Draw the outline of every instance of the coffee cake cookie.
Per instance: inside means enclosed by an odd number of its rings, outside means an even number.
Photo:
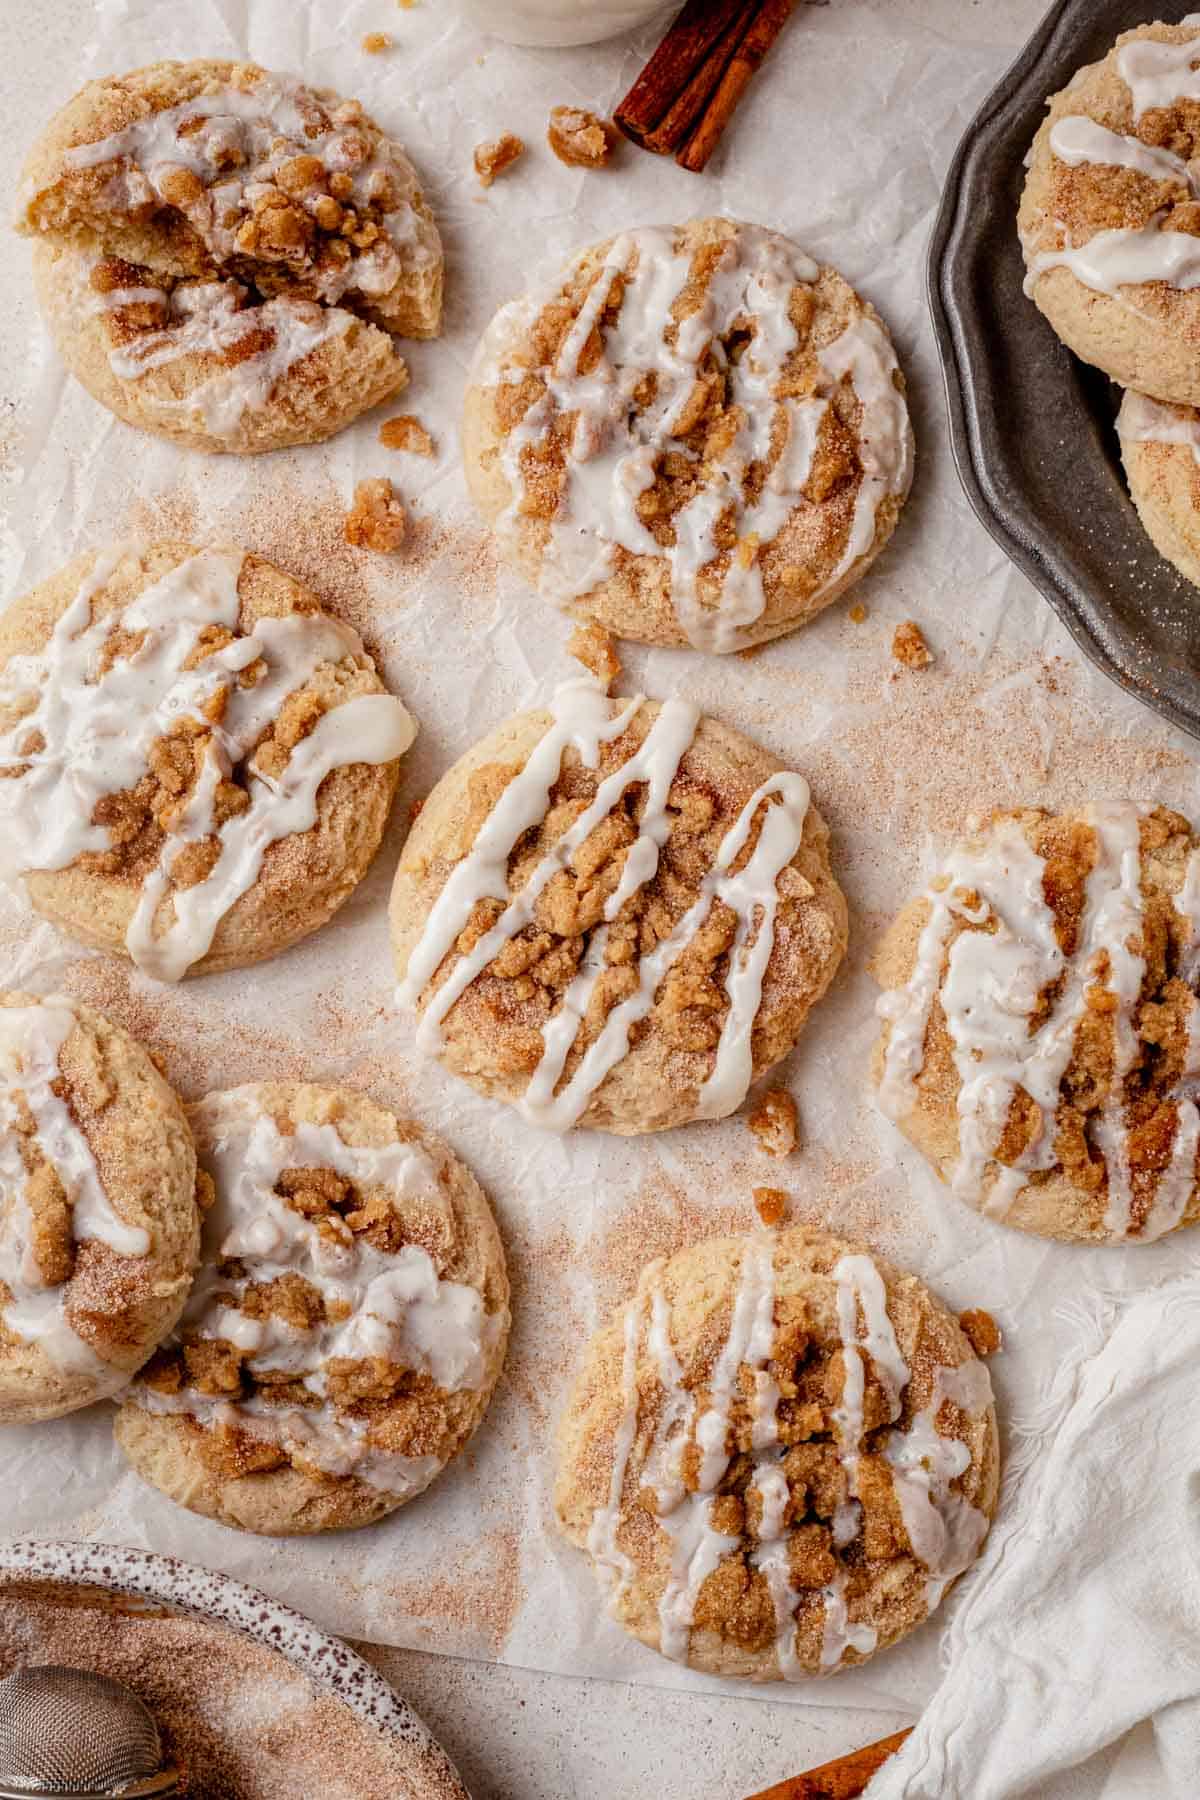
[[[175,1324],[182,1310],[197,1257],[196,1156],[183,1107],[141,1047],[101,1015],[67,997],[0,993],[0,1424],[51,1419],[120,1390]]]
[[[407,157],[357,103],[244,62],[164,62],[90,83],[55,116],[25,165],[18,229],[37,238],[35,277],[41,306],[63,360],[94,397],[129,423],[206,451],[255,452],[325,439],[404,386],[408,375],[390,334],[429,338],[441,327],[442,256],[439,235]]]
[[[244,552],[164,543],[147,548],[87,554],[0,615],[0,874],[23,881],[35,910],[87,945],[130,956],[145,972],[164,980],[253,963],[288,947],[324,923],[352,892],[378,848],[398,779],[398,761],[416,731],[400,702],[386,693],[357,633],[323,613],[312,593],[268,563]]]
[[[875,959],[883,1024],[874,1070],[881,1106],[958,1195],[988,1216],[1052,1238],[1147,1243],[1200,1216],[1197,1164],[1200,1124],[1195,1097],[1200,1066],[1200,938],[1200,848],[1188,821],[1167,809],[1099,802],[1058,816],[1036,809],[997,815],[951,851],[924,896],[908,905],[890,929]]]
[[[1122,35],[1107,58],[1082,70],[1049,104],[1049,115],[1034,140],[1018,223],[1028,272],[1026,289],[1069,348],[1123,384],[1166,401],[1200,404],[1200,369],[1195,354],[1200,316],[1200,16],[1179,25],[1147,24]]]
[[[383,1517],[423,1491],[467,1442],[484,1415],[503,1362],[509,1329],[508,1286],[502,1247],[487,1201],[471,1174],[450,1153],[357,1092],[291,1083],[272,1083],[211,1094],[190,1110],[202,1168],[212,1187],[199,1275],[177,1333],[149,1365],[117,1418],[117,1439],[137,1471],[182,1506],[227,1524],[265,1534],[290,1535],[361,1526]]]
[[[422,1012],[416,1042],[485,1094],[510,1101],[532,1123],[560,1131],[578,1125],[631,1135],[734,1112],[754,1080],[793,1048],[810,1009],[826,990],[846,948],[846,905],[828,865],[828,829],[810,802],[808,784],[759,747],[684,701],[611,700],[596,683],[579,679],[558,689],[551,710],[521,714],[490,735],[449,771],[424,804],[405,847],[392,894],[391,923],[401,1000]]]
[[[1124,396],[1117,420],[1122,457],[1131,493],[1142,523],[1157,549],[1189,580],[1200,587],[1200,409],[1163,404],[1130,390]]]
[[[862,1662],[920,1625],[978,1554],[995,1507],[1000,1456],[990,1380],[958,1324],[918,1280],[860,1248],[820,1232],[793,1228],[704,1241],[646,1269],[632,1298],[593,1340],[561,1426],[555,1504],[561,1530],[591,1558],[615,1618],[634,1636],[676,1662],[710,1673],[762,1681],[819,1676]]]
[[[910,484],[913,451],[903,380],[882,321],[834,270],[819,266],[789,240],[760,227],[709,217],[675,228],[641,228],[585,250],[549,287],[502,308],[483,337],[466,400],[464,451],[468,482],[505,555],[548,599],[627,638],[727,652],[780,636],[828,605],[868,567],[893,530]]]

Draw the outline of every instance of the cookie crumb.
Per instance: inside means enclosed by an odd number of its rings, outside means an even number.
[[[790,1197],[785,1191],[768,1187],[758,1187],[753,1190],[754,1205],[763,1224],[767,1226],[775,1226],[781,1223],[786,1215],[787,1208]]]
[[[396,494],[391,481],[385,478],[372,478],[359,483],[355,489],[354,504],[344,522],[344,535],[349,544],[387,554],[400,550],[407,534],[408,520],[403,503]]]
[[[868,618],[868,610],[862,602],[857,602],[849,608],[848,616],[853,623],[860,624]]]
[[[976,1354],[981,1357],[991,1356],[1002,1348],[1003,1336],[995,1319],[986,1310],[974,1309],[959,1314],[959,1324]]]
[[[746,1122],[765,1154],[782,1159],[796,1150],[799,1142],[798,1118],[795,1101],[784,1089],[771,1089],[764,1094]]]
[[[370,32],[365,35],[361,41],[361,47],[366,54],[376,55],[384,52],[391,48],[393,41],[389,34],[382,32]]]
[[[510,133],[505,133],[495,140],[480,143],[475,147],[473,155],[474,168],[479,180],[484,187],[490,187],[495,178],[513,164],[525,151],[525,143],[520,137]]]
[[[903,621],[895,630],[892,647],[892,656],[904,666],[914,669],[924,669],[932,663],[933,658],[920,629],[913,620]]]
[[[567,643],[568,653],[590,670],[607,688],[620,673],[622,665],[617,655],[613,636],[594,620],[576,627]]]
[[[583,109],[560,105],[552,108],[546,140],[559,160],[568,165],[592,168],[604,167],[610,159],[616,140],[616,133],[613,127],[590,112]]]
[[[433,457],[435,453],[434,443],[429,433],[413,414],[396,416],[383,422],[379,427],[378,438],[383,447],[426,457]]]

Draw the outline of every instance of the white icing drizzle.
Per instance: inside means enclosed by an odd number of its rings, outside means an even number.
[[[1093,804],[1084,813],[1095,837],[1095,860],[1088,877],[1075,955],[1066,963],[1043,892],[1044,865],[1015,820],[1000,820],[983,842],[956,846],[927,898],[930,909],[908,985],[881,998],[877,1010],[890,1027],[879,1092],[882,1109],[898,1123],[911,1111],[934,999],[940,999],[959,1077],[959,1157],[951,1180],[956,1192],[996,1216],[1003,1216],[1034,1172],[1056,1166],[1054,1123],[1062,1079],[1070,1063],[1089,990],[1100,980],[1112,996],[1113,1066],[1109,1096],[1092,1131],[1108,1170],[1105,1228],[1112,1236],[1157,1236],[1177,1221],[1190,1191],[1195,1144],[1191,1037],[1183,1083],[1173,1097],[1179,1108],[1175,1160],[1162,1176],[1144,1226],[1135,1227],[1123,1088],[1139,1054],[1135,1015],[1143,981],[1139,808],[1129,804]],[[1036,1105],[1040,1119],[1026,1148],[1011,1166],[993,1162],[1018,1088]],[[1175,905],[1196,931],[1197,879],[1190,861],[1188,883]],[[1059,990],[1047,1016],[1034,1031],[1029,1024],[1042,995],[1057,982]],[[962,931],[946,949],[957,916],[994,931]],[[962,897],[973,893],[980,899],[973,910]]]
[[[349,174],[354,188],[348,203],[363,209],[390,187],[392,203],[381,211],[382,237],[364,252],[352,247],[349,262],[314,273],[312,285],[318,299],[334,302],[350,289],[371,297],[389,292],[402,272],[401,250],[413,267],[425,267],[434,260],[436,235],[412,205],[416,175],[397,147],[382,139],[374,148],[355,111],[340,106],[323,118],[316,97],[299,82],[265,72],[248,91],[230,87],[152,112],[106,138],[67,150],[62,161],[67,173],[117,163],[103,198],[116,211],[135,210],[157,202],[175,206],[218,262],[238,255],[237,232],[259,194],[268,192],[280,168],[296,156],[317,157],[329,172]],[[196,178],[201,188],[194,198],[180,203],[176,184],[182,170]]]
[[[1158,402],[1131,389],[1126,388],[1117,420],[1117,432],[1123,442],[1155,442],[1189,447],[1196,462],[1200,465],[1200,418],[1192,411]]]
[[[721,653],[740,647],[766,606],[760,558],[803,500],[822,423],[838,384],[849,379],[860,403],[859,450],[863,468],[847,548],[821,592],[833,588],[873,543],[877,510],[885,495],[904,496],[911,480],[912,438],[894,355],[885,334],[866,313],[857,315],[838,340],[817,353],[825,390],[802,401],[777,393],[788,361],[800,342],[788,310],[794,284],[815,282],[820,271],[810,258],[761,228],[742,227],[712,274],[698,310],[679,322],[674,344],[664,336],[690,274],[690,257],[675,253],[671,232],[651,227],[621,235],[611,247],[552,366],[538,371],[546,389],[503,443],[502,462],[514,499],[497,526],[502,536],[518,534],[527,495],[523,455],[543,443],[556,420],[574,417],[565,484],[541,563],[539,587],[561,604],[587,593],[612,572],[619,552],[667,559],[675,614],[689,642]],[[698,493],[674,516],[674,544],[662,546],[637,514],[637,501],[651,487],[665,452],[693,456],[678,434],[693,400],[701,361],[710,348],[723,364],[740,424]],[[528,377],[514,346],[557,290],[504,308],[485,339],[473,379],[492,387]],[[620,278],[623,285],[617,318],[601,330],[601,355],[594,368],[581,374],[578,361]],[[754,322],[755,334],[738,361],[726,364],[719,340],[738,321]],[[732,507],[739,540],[723,573],[717,570],[716,526]],[[781,416],[784,439],[756,501],[746,499],[747,477],[772,456],[772,437]],[[633,397],[650,372],[656,380],[653,401],[640,407]]]
[[[1072,115],[1057,120],[1050,132],[1050,146],[1055,155],[1070,167],[1085,165],[1120,167],[1134,171],[1155,180],[1182,183],[1194,196],[1200,193],[1200,184],[1186,161],[1172,152],[1147,145],[1134,136],[1111,131],[1085,115]]]
[[[1139,1235],[1146,1241],[1155,1241],[1179,1225],[1196,1184],[1198,1152],[1200,1148],[1200,1108],[1196,1102],[1200,1091],[1200,1001],[1193,996],[1187,1017],[1185,1055],[1177,1099],[1177,1118],[1170,1162],[1157,1181],[1150,1207]],[[1182,886],[1175,898],[1175,910],[1188,922],[1190,937],[1180,971],[1182,978],[1194,984],[1200,974],[1200,850],[1190,854]]]
[[[505,788],[468,854],[456,865],[430,912],[399,989],[401,1004],[415,1005],[482,899],[506,902],[500,918],[458,962],[428,1001],[417,1032],[418,1046],[433,1054],[441,1047],[441,1022],[466,989],[533,918],[539,896],[634,783],[647,785],[642,823],[581,967],[543,1031],[544,1052],[518,1107],[529,1122],[562,1132],[576,1123],[607,1076],[627,1054],[631,1028],[651,1011],[659,986],[720,901],[736,912],[738,923],[725,983],[729,1001],[711,1071],[701,1088],[697,1108],[702,1117],[723,1117],[741,1105],[753,1074],[752,1033],[775,936],[778,877],[800,847],[809,801],[809,787],[800,775],[783,771],[761,785],[725,836],[696,900],[673,929],[638,965],[638,990],[614,1006],[566,1084],[556,1091],[605,963],[607,929],[629,897],[653,879],[669,831],[668,794],[698,725],[698,709],[676,700],[666,702],[637,752],[599,783],[594,801],[541,860],[517,894],[509,893],[508,860],[522,835],[543,820],[568,747],[573,747],[587,767],[596,768],[602,744],[619,736],[642,703],[635,699],[614,718],[604,692],[591,681],[575,681],[559,687],[552,702],[552,723],[522,770]],[[767,804],[754,851],[742,871],[731,873],[762,805]]]
[[[808,1676],[796,1652],[796,1616],[802,1599],[790,1572],[790,1492],[778,1435],[779,1388],[768,1370],[774,1346],[775,1237],[765,1232],[743,1240],[728,1326],[707,1384],[707,1402],[701,1412],[670,1338],[671,1309],[662,1288],[663,1261],[649,1265],[624,1313],[621,1390],[606,1500],[593,1513],[586,1542],[616,1607],[637,1571],[617,1540],[640,1430],[639,1351],[643,1333],[662,1396],[652,1437],[644,1448],[636,1486],[654,1491],[657,1521],[670,1543],[670,1566],[659,1604],[659,1648],[671,1660],[687,1661],[699,1590],[726,1556],[744,1547],[742,1537],[723,1533],[713,1524],[714,1497],[731,1464],[730,1419],[735,1398],[751,1378],[751,1441],[755,1456],[746,1492],[759,1498],[760,1519],[750,1563],[766,1582],[775,1615],[777,1667],[787,1681]],[[936,1417],[945,1398],[974,1413],[991,1404],[987,1371],[972,1362],[957,1369],[938,1368],[930,1407],[916,1417],[907,1433],[891,1433],[886,1451],[914,1553],[928,1569],[927,1600],[931,1610],[947,1584],[972,1560],[988,1522],[949,1486],[971,1463],[966,1444],[937,1432]],[[842,1402],[833,1415],[851,1494],[864,1434],[862,1405],[867,1355],[889,1399],[891,1420],[899,1419],[910,1373],[894,1335],[883,1280],[870,1256],[849,1253],[832,1270],[846,1377]],[[866,1657],[877,1647],[875,1627],[849,1619],[846,1569],[839,1558],[836,1574],[820,1596],[823,1607],[821,1668],[834,1670],[849,1648]],[[854,1499],[838,1507],[833,1524],[834,1549],[844,1549],[859,1532],[862,1507]],[[700,1453],[694,1489],[684,1484],[682,1454],[692,1442]]]
[[[645,1284],[662,1264],[654,1264],[647,1270],[637,1294],[626,1306],[623,1327],[621,1413],[615,1437],[607,1503],[594,1511],[587,1537],[588,1547],[602,1578],[613,1584],[617,1595],[623,1593],[634,1572],[634,1565],[617,1543],[625,1478],[637,1433],[638,1416],[637,1353]]]
[[[93,292],[88,309],[97,314],[105,314],[133,306],[150,304],[166,309],[168,294],[161,287],[128,286],[110,289],[104,292]]]
[[[1200,42],[1193,38],[1179,42],[1168,42],[1144,39],[1125,44],[1116,54],[1116,65],[1121,78],[1129,88],[1133,103],[1133,115],[1136,123],[1149,110],[1169,106],[1179,100],[1200,100],[1200,68],[1191,66],[1200,61]],[[1197,23],[1196,16],[1181,21],[1184,25]]]
[[[0,717],[16,721],[0,728],[0,770],[26,771],[0,783],[0,867],[7,876],[68,867],[82,854],[110,848],[108,827],[93,822],[98,801],[134,787],[148,770],[151,747],[182,719],[198,719],[211,731],[205,761],[186,806],[166,835],[157,867],[146,879],[127,937],[127,949],[139,966],[162,980],[176,980],[207,953],[223,916],[254,883],[269,845],[316,823],[318,789],[330,770],[353,763],[382,764],[404,753],[416,731],[401,703],[387,695],[358,695],[324,714],[313,731],[296,746],[277,780],[250,767],[250,805],[220,826],[213,811],[216,788],[252,751],[290,693],[302,688],[322,664],[365,654],[358,634],[328,617],[299,614],[261,620],[253,630],[188,668],[205,629],[238,626],[241,555],[204,550],[184,561],[143,591],[123,612],[92,616],[92,601],[118,567],[120,552],[100,555],[41,652],[13,656],[0,673]],[[173,893],[173,917],[164,923],[158,916],[176,857],[186,845],[215,835],[221,843],[217,860],[205,879]],[[117,629],[143,636],[139,647],[99,670],[106,642]],[[220,725],[210,727],[200,708],[224,687],[228,697]],[[243,689],[236,678],[260,658],[268,665],[257,685]]]
[[[695,1440],[701,1454],[696,1490],[687,1492],[674,1508],[658,1516],[672,1543],[671,1570],[659,1604],[660,1650],[673,1660],[686,1662],[697,1598],[704,1581],[741,1540],[718,1531],[712,1523],[712,1496],[729,1467],[731,1456],[728,1442],[730,1415],[738,1372],[743,1365],[754,1375],[764,1371],[772,1352],[774,1333],[774,1239],[763,1234],[743,1241],[738,1284],[732,1304],[729,1328],[709,1380],[709,1404],[695,1421]],[[659,1370],[665,1387],[669,1376],[676,1388],[681,1373],[671,1351],[671,1364]],[[786,1628],[794,1638],[792,1619],[797,1601],[793,1596]],[[772,1401],[769,1440],[775,1441],[774,1405]]]
[[[891,1432],[883,1453],[891,1467],[894,1487],[910,1547],[929,1572],[926,1587],[927,1612],[937,1607],[947,1586],[974,1561],[989,1525],[986,1514],[950,1488],[953,1480],[967,1472],[972,1458],[966,1442],[938,1430],[937,1419],[944,1401],[948,1400],[970,1415],[983,1412],[993,1403],[990,1376],[983,1362],[974,1359],[956,1367],[939,1367],[935,1372],[933,1394],[927,1407],[917,1412],[907,1430]]]
[[[1092,290],[1115,296],[1122,287],[1160,281],[1183,292],[1200,285],[1200,245],[1190,234],[1161,228],[1167,213],[1161,210],[1141,228],[1116,228],[1097,231],[1082,246],[1066,242],[1057,249],[1037,251],[1025,240],[1027,268],[1025,291],[1032,296],[1038,277],[1050,268],[1064,267]],[[1154,180],[1182,184],[1193,197],[1200,195],[1200,181],[1186,161],[1175,153],[1142,143],[1136,136],[1111,131],[1085,115],[1072,115],[1055,121],[1049,140],[1052,153],[1070,167],[1089,165],[1126,168]],[[1128,45],[1117,60],[1141,50],[1176,52],[1179,46]],[[1195,44],[1185,47],[1191,56],[1199,53]],[[1135,120],[1146,110],[1135,105]],[[1070,235],[1059,225],[1064,238]]]
[[[285,295],[246,306],[247,290],[234,281],[199,283],[176,289],[169,295],[158,289],[114,290],[136,297],[156,297],[166,309],[164,323],[108,350],[109,366],[118,378],[135,383],[148,372],[191,356],[212,357],[222,365],[178,395],[144,389],[145,402],[160,411],[196,413],[207,431],[217,438],[232,439],[246,414],[266,408],[280,380],[323,345],[345,335],[356,321],[349,311]],[[248,355],[239,353],[248,340],[266,335],[268,341]],[[132,302],[101,295],[104,312]]]
[[[1048,269],[1065,266],[1088,288],[1114,296],[1125,286],[1159,281],[1184,292],[1200,286],[1200,239],[1183,232],[1164,230],[1152,222],[1138,229],[1116,228],[1095,232],[1085,244],[1037,252],[1027,250],[1026,293],[1032,294],[1038,277]]]
[[[32,1222],[25,1194],[28,1177],[16,1128],[21,1099],[34,1119],[38,1147],[59,1178],[71,1208],[71,1233],[75,1242],[99,1241],[121,1256],[144,1257],[151,1247],[147,1231],[124,1223],[111,1205],[87,1138],[52,1085],[60,1079],[59,1053],[78,1021],[73,1001],[57,994],[32,1005],[0,1007],[0,1280],[9,1291],[9,1300],[0,1303],[0,1321],[22,1342],[37,1345],[50,1361],[63,1372],[102,1376],[109,1367],[74,1330],[66,1313],[66,1284],[47,1286],[32,1250]]]
[[[848,1581],[846,1569],[840,1565],[833,1579],[823,1592],[824,1620],[821,1653],[821,1668],[829,1673],[841,1665],[847,1649],[853,1649],[864,1657],[872,1654],[877,1647],[878,1635],[876,1628],[865,1622],[853,1622],[849,1618],[845,1592]]]
[[[930,1405],[916,1414],[907,1430],[890,1433],[884,1450],[911,1550],[926,1568],[926,1611],[934,1610],[948,1585],[973,1561],[988,1527],[986,1515],[953,1490],[950,1483],[970,1467],[971,1451],[961,1439],[938,1431],[937,1420],[943,1400],[950,1399],[969,1414],[985,1411],[992,1401],[990,1378],[984,1365],[974,1358],[956,1368],[937,1367]],[[888,1401],[890,1420],[898,1420],[912,1372],[900,1351],[888,1311],[885,1285],[871,1257],[861,1254],[843,1256],[832,1270],[844,1368],[843,1396],[833,1416],[839,1432],[839,1451],[851,1496],[855,1496],[864,1432],[865,1352]],[[826,1591],[822,1667],[837,1667],[848,1646],[868,1655],[875,1648],[876,1634],[870,1626],[853,1626],[848,1620],[844,1592],[847,1573],[842,1567]],[[835,1518],[835,1544],[851,1539]]]
[[[475,1286],[440,1278],[428,1251],[409,1243],[396,1253],[383,1253],[347,1228],[338,1235],[292,1208],[274,1191],[283,1172],[297,1168],[331,1169],[364,1191],[382,1187],[398,1201],[437,1191],[437,1170],[422,1147],[398,1141],[378,1147],[348,1146],[335,1125],[300,1122],[285,1137],[250,1088],[212,1095],[200,1106],[201,1163],[213,1177],[217,1197],[205,1220],[202,1263],[178,1333],[231,1344],[248,1355],[244,1366],[253,1377],[280,1375],[303,1382],[315,1404],[282,1409],[253,1394],[235,1402],[210,1398],[188,1389],[171,1396],[139,1384],[135,1402],[147,1410],[190,1415],[205,1423],[226,1423],[295,1452],[331,1474],[353,1474],[393,1494],[405,1495],[424,1485],[439,1459],[398,1455],[371,1447],[365,1421],[337,1413],[326,1394],[329,1362],[378,1358],[428,1376],[447,1393],[480,1388],[498,1325]],[[318,1293],[337,1318],[306,1328],[273,1316],[251,1318],[237,1303],[250,1287],[297,1274]],[[220,1270],[222,1259],[241,1259],[246,1271],[236,1278]]]

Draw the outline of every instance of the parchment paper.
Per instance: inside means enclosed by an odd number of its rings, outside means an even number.
[[[382,450],[373,418],[324,447],[243,460],[183,453],[120,425],[62,375],[32,303],[25,245],[11,240],[3,266],[6,477],[3,595],[13,597],[94,542],[131,534],[242,542],[308,579],[373,642],[390,683],[421,721],[390,834],[371,876],[330,928],[263,968],[161,989],[121,964],[85,954],[29,915],[19,894],[0,895],[0,985],[84,996],[149,1041],[184,1094],[271,1075],[356,1082],[447,1136],[492,1194],[511,1257],[516,1321],[508,1368],[490,1416],[467,1455],[420,1500],[374,1530],[298,1543],[260,1541],[191,1517],[125,1472],[105,1409],[0,1436],[0,1528],[9,1534],[80,1535],[146,1545],[251,1578],[335,1630],[367,1639],[573,1673],[720,1690],[633,1643],[604,1617],[586,1561],[555,1536],[549,1512],[553,1428],[586,1337],[651,1256],[710,1231],[749,1226],[754,1184],[788,1188],[794,1216],[860,1237],[919,1272],[953,1307],[988,1306],[1003,1324],[1008,1348],[994,1364],[1011,1482],[1021,1479],[1022,1421],[1035,1417],[1087,1291],[1148,1285],[1197,1260],[1197,1233],[1127,1252],[1058,1248],[984,1222],[955,1202],[877,1114],[863,1089],[876,993],[864,968],[876,933],[969,812],[996,804],[1131,795],[1199,811],[1191,746],[1094,672],[968,513],[950,463],[923,286],[924,250],[942,173],[965,122],[1036,21],[1039,0],[846,0],[801,8],[704,179],[624,146],[611,170],[586,174],[559,166],[543,145],[546,114],[559,101],[611,108],[648,52],[655,33],[577,52],[512,51],[461,23],[450,0],[399,9],[386,0],[106,0],[93,43],[64,42],[53,67],[23,68],[21,44],[7,45],[0,90],[14,151],[86,77],[166,56],[243,55],[357,96],[411,148],[447,239],[448,317],[443,339],[406,350],[414,380],[396,410],[415,410],[438,440],[436,464]],[[394,1003],[383,905],[411,805],[484,730],[570,673],[565,624],[495,564],[466,496],[456,454],[462,378],[474,341],[496,305],[523,286],[533,266],[633,222],[666,222],[715,209],[783,228],[862,287],[892,325],[908,375],[919,445],[917,486],[896,539],[850,603],[838,604],[804,632],[746,659],[631,650],[623,689],[687,693],[806,772],[834,833],[837,871],[852,903],[852,950],[783,1076],[800,1103],[805,1148],[783,1165],[766,1159],[739,1118],[641,1141],[543,1136],[416,1057]],[[937,1662],[937,1624],[862,1670],[771,1695],[860,1708],[921,1706]],[[391,560],[345,548],[339,524],[356,479],[391,474],[421,520],[410,552]],[[508,128],[527,137],[530,153],[484,195],[470,169],[473,144]],[[896,623],[917,619],[937,657],[926,672],[902,671],[889,654]],[[365,56],[361,35],[382,28],[396,39],[389,54]]]

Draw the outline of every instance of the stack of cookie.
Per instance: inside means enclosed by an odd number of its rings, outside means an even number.
[[[581,621],[571,647],[591,672],[487,734],[434,787],[407,836],[390,901],[399,995],[426,1052],[533,1128],[640,1134],[728,1116],[792,1049],[846,954],[849,914],[807,778],[682,696],[614,698],[618,664],[609,634],[725,655],[796,629],[848,589],[886,545],[908,493],[914,456],[902,376],[883,322],[838,274],[765,228],[705,218],[627,233],[581,252],[552,283],[500,310],[481,343],[466,393],[466,477],[501,549],[539,597]],[[267,1080],[182,1107],[136,1045],[72,1000],[0,1001],[0,1418],[40,1419],[127,1388],[116,1435],[137,1470],[196,1512],[259,1532],[306,1532],[373,1521],[425,1488],[479,1424],[500,1370],[510,1323],[503,1251],[485,1198],[455,1158],[359,1094]],[[796,1679],[856,1664],[919,1625],[980,1552],[998,1493],[997,1424],[984,1356],[997,1342],[987,1315],[959,1323],[918,1282],[854,1243],[767,1224],[654,1262],[588,1352],[562,1427],[557,1509],[562,1531],[589,1554],[626,1629],[672,1659],[755,1679]],[[5,872],[60,929],[167,982],[240,967],[287,949],[332,917],[376,854],[414,726],[356,637],[285,573],[242,551],[167,543],[87,556],[11,608],[0,625],[0,792]],[[404,382],[391,334],[437,332],[442,278],[437,232],[402,150],[356,105],[244,64],[164,64],[89,86],[56,120],[30,161],[23,208],[51,330],[84,385],[119,416],[206,451],[252,451],[328,436]],[[1064,1237],[1148,1240],[1197,1215],[1193,965],[1200,872],[1190,828],[1172,814],[1113,807],[1061,818],[1023,812],[981,827],[892,931],[877,964],[886,997],[877,1075],[883,1105],[964,1198],[1017,1226]]]
[[[1028,273],[1026,290],[1067,347],[1126,389],[1116,425],[1131,493],[1145,528],[1160,552],[1191,581],[1200,586],[1200,197],[1200,20],[1194,16],[1178,25],[1148,24],[1123,34],[1104,60],[1083,69],[1049,103],[1049,113],[1031,148],[1018,225]]]

